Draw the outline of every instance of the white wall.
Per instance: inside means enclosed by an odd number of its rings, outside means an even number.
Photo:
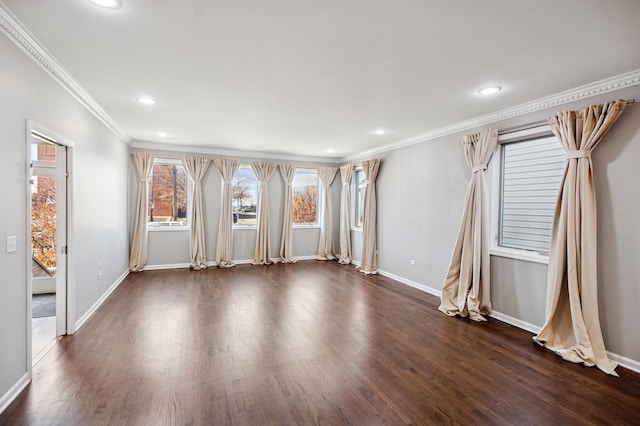
[[[460,133],[391,151],[378,155],[383,160],[377,181],[378,195],[378,223],[379,269],[436,290],[442,287],[458,231],[464,197],[470,173],[464,158]],[[637,163],[640,153],[640,106],[636,103],[629,106],[592,155],[598,201],[598,257],[600,318],[607,350],[640,363],[640,337],[634,319],[640,299],[640,264],[637,259],[640,252],[640,200],[637,186],[640,181],[640,168]],[[494,310],[538,327],[543,325],[545,318],[547,265],[492,256],[491,291]],[[541,121],[561,110],[573,109],[614,99],[640,99],[640,85],[490,125],[501,129]],[[352,232],[355,257],[359,260],[360,233]],[[416,260],[416,266],[409,265],[411,258]],[[465,133],[477,132],[479,128]]]
[[[127,269],[128,246],[127,231],[127,146],[82,106],[59,84],[8,39],[0,35],[0,56],[2,63],[0,74],[0,98],[3,102],[0,117],[0,180],[0,197],[1,201],[0,216],[0,402],[6,396],[8,391],[26,375],[31,361],[27,359],[27,274],[26,258],[31,244],[25,240],[27,223],[26,194],[26,119],[32,120],[75,143],[74,149],[76,166],[75,181],[75,246],[68,247],[76,256],[76,299],[68,302],[75,307],[77,319],[81,317]],[[7,254],[5,248],[6,236],[17,236],[17,252]],[[97,279],[97,262],[102,262],[102,280]]]
[[[189,231],[185,230],[149,231],[149,245],[147,266],[150,268],[189,263]],[[221,182],[220,173],[212,162],[203,181],[204,209],[206,232],[206,247],[207,261],[214,262],[220,212]],[[279,258],[281,240],[283,199],[284,184],[278,168],[274,173],[269,183],[270,229],[272,258]],[[319,227],[293,228],[293,257],[305,257],[317,255],[320,232]],[[236,228],[233,232],[233,261],[252,261],[254,256],[256,232],[255,228]],[[341,183],[338,173],[331,186],[334,236],[334,249],[339,253],[339,210]],[[131,218],[134,217],[133,209],[137,195],[137,174],[131,162],[130,167]],[[185,153],[161,151],[152,151],[157,158],[179,158]],[[296,162],[297,166],[307,168],[316,168],[317,164],[305,162]],[[239,159],[244,164],[257,160],[279,163],[278,160],[256,159]]]

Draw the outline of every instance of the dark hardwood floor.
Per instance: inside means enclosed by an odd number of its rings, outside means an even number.
[[[534,344],[529,333],[494,320],[483,323],[447,317],[436,311],[439,299],[381,276],[364,276],[352,267],[330,262],[307,261],[270,267],[242,265],[227,269],[149,271],[129,276],[76,335],[63,338],[34,369],[33,382],[0,417],[0,424],[57,425],[117,425],[328,424],[517,424],[640,424],[640,374],[619,368],[620,378],[610,377],[596,369],[572,364]]]

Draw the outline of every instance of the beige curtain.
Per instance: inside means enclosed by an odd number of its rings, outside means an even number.
[[[352,176],[353,166],[352,164],[347,164],[340,167],[342,185],[340,214],[340,250],[339,263],[344,264],[350,264],[352,260],[351,257],[351,225],[350,188],[350,184]]]
[[[361,262],[360,271],[366,274],[377,274],[377,234],[376,236],[377,221],[376,180],[380,164],[380,159],[366,160],[362,163],[363,169],[367,183],[365,194],[364,207],[363,230],[362,257]]]
[[[232,259],[233,252],[232,249],[232,228],[233,224],[232,213],[232,180],[239,167],[239,161],[231,159],[216,159],[214,162],[221,175],[221,186],[222,184],[220,215],[217,240],[216,249],[216,264],[222,268],[228,268],[234,266]]]
[[[567,152],[567,161],[554,215],[548,270],[547,321],[534,340],[560,355],[566,360],[591,366],[595,365],[604,372],[617,376],[614,370],[617,365],[608,359],[600,327],[597,297],[597,245],[596,198],[591,158],[591,152],[622,113],[627,101],[618,101],[590,107],[579,111],[564,111],[549,119],[549,124]]]
[[[149,195],[148,191],[149,187],[148,183],[152,173],[154,160],[152,154],[139,152],[132,153],[132,157],[134,165],[139,177],[138,192],[136,207],[133,236],[130,253],[129,268],[133,272],[139,272],[143,270],[147,260],[148,241],[147,238],[147,213],[149,201]]]
[[[295,164],[286,163],[279,165],[280,173],[284,183],[283,212],[282,239],[281,237],[280,255],[283,263],[294,263],[297,261],[293,258],[292,251],[293,219],[293,205],[292,184],[296,168]]]
[[[464,136],[462,140],[464,147],[466,160],[472,172],[471,178],[467,187],[461,224],[448,271],[443,288],[439,310],[449,316],[459,315],[477,321],[486,321],[483,315],[488,315],[492,309],[490,299],[490,258],[489,249],[490,239],[488,206],[485,171],[490,160],[497,146],[498,133],[497,129],[486,129],[479,133]]]
[[[259,191],[257,215],[257,231],[255,251],[253,265],[267,265],[273,263],[271,256],[270,242],[269,203],[268,184],[275,170],[276,165],[272,163],[260,162],[252,162],[251,165],[259,182]]]
[[[322,184],[323,190],[322,203],[323,203],[320,235],[318,251],[316,260],[331,260],[335,259],[333,240],[332,203],[330,189],[338,169],[336,167],[318,166],[318,173]]]
[[[206,234],[203,209],[202,180],[206,174],[211,160],[205,157],[187,156],[183,156],[182,163],[184,168],[193,183],[192,192],[192,204],[190,212],[190,248],[191,268],[198,270],[206,268],[206,255],[205,238]]]

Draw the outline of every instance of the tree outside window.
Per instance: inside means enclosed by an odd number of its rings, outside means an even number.
[[[298,169],[294,175],[292,184],[293,192],[293,223],[300,225],[312,225],[318,223],[317,216],[318,175],[316,170],[310,170]]]

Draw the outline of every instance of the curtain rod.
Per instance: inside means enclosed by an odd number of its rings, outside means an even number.
[[[506,128],[499,130],[498,135],[502,135],[530,129],[544,126],[548,124],[547,119],[538,121],[522,125]],[[625,101],[627,105],[636,103],[635,99],[629,99]]]

